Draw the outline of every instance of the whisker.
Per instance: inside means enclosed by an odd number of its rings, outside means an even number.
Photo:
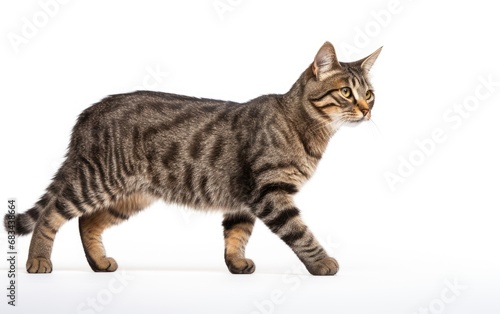
[[[322,121],[310,127],[309,131],[313,133],[315,133],[322,129],[326,127],[330,127],[334,132],[338,131],[341,126],[350,121],[349,116],[348,114],[344,113],[340,115],[335,117],[332,117],[333,121]]]
[[[372,128],[372,129],[374,128],[379,138],[382,137],[382,133],[379,128],[377,124],[372,120],[374,119],[369,119],[371,120],[367,120],[371,123],[369,124]]]

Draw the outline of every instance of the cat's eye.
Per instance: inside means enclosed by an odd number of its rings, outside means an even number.
[[[340,92],[343,97],[347,98],[351,97],[352,93],[351,89],[348,87],[344,87],[340,89]]]
[[[366,91],[365,95],[365,99],[368,100],[370,100],[373,96],[373,92],[369,90],[367,91]]]

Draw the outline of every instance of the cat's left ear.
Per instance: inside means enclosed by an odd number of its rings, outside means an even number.
[[[333,45],[329,42],[325,42],[316,55],[313,63],[312,68],[313,72],[317,79],[321,81],[325,77],[326,77],[328,73],[336,69],[340,69],[341,67],[337,59],[336,53]]]
[[[362,68],[365,72],[369,72],[371,68],[375,62],[379,55],[383,47],[380,47],[374,52],[368,56],[360,60],[353,62],[353,63]]]

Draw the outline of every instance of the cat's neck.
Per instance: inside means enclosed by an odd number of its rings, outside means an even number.
[[[296,129],[303,138],[307,149],[314,155],[321,157],[326,148],[329,140],[336,130],[333,126],[330,118],[317,110],[310,102],[306,87],[308,81],[315,78],[310,66],[294,84],[291,89],[280,97],[280,101],[287,115],[287,118],[291,120]]]

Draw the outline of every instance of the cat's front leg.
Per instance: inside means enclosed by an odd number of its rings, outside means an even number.
[[[295,206],[289,194],[285,193],[281,193],[273,193],[272,197],[268,197],[258,206],[254,206],[254,214],[259,218],[293,250],[306,267],[309,272],[314,275],[335,275],[339,268],[337,261],[333,258],[329,256],[308,228],[301,219],[299,210]]]

